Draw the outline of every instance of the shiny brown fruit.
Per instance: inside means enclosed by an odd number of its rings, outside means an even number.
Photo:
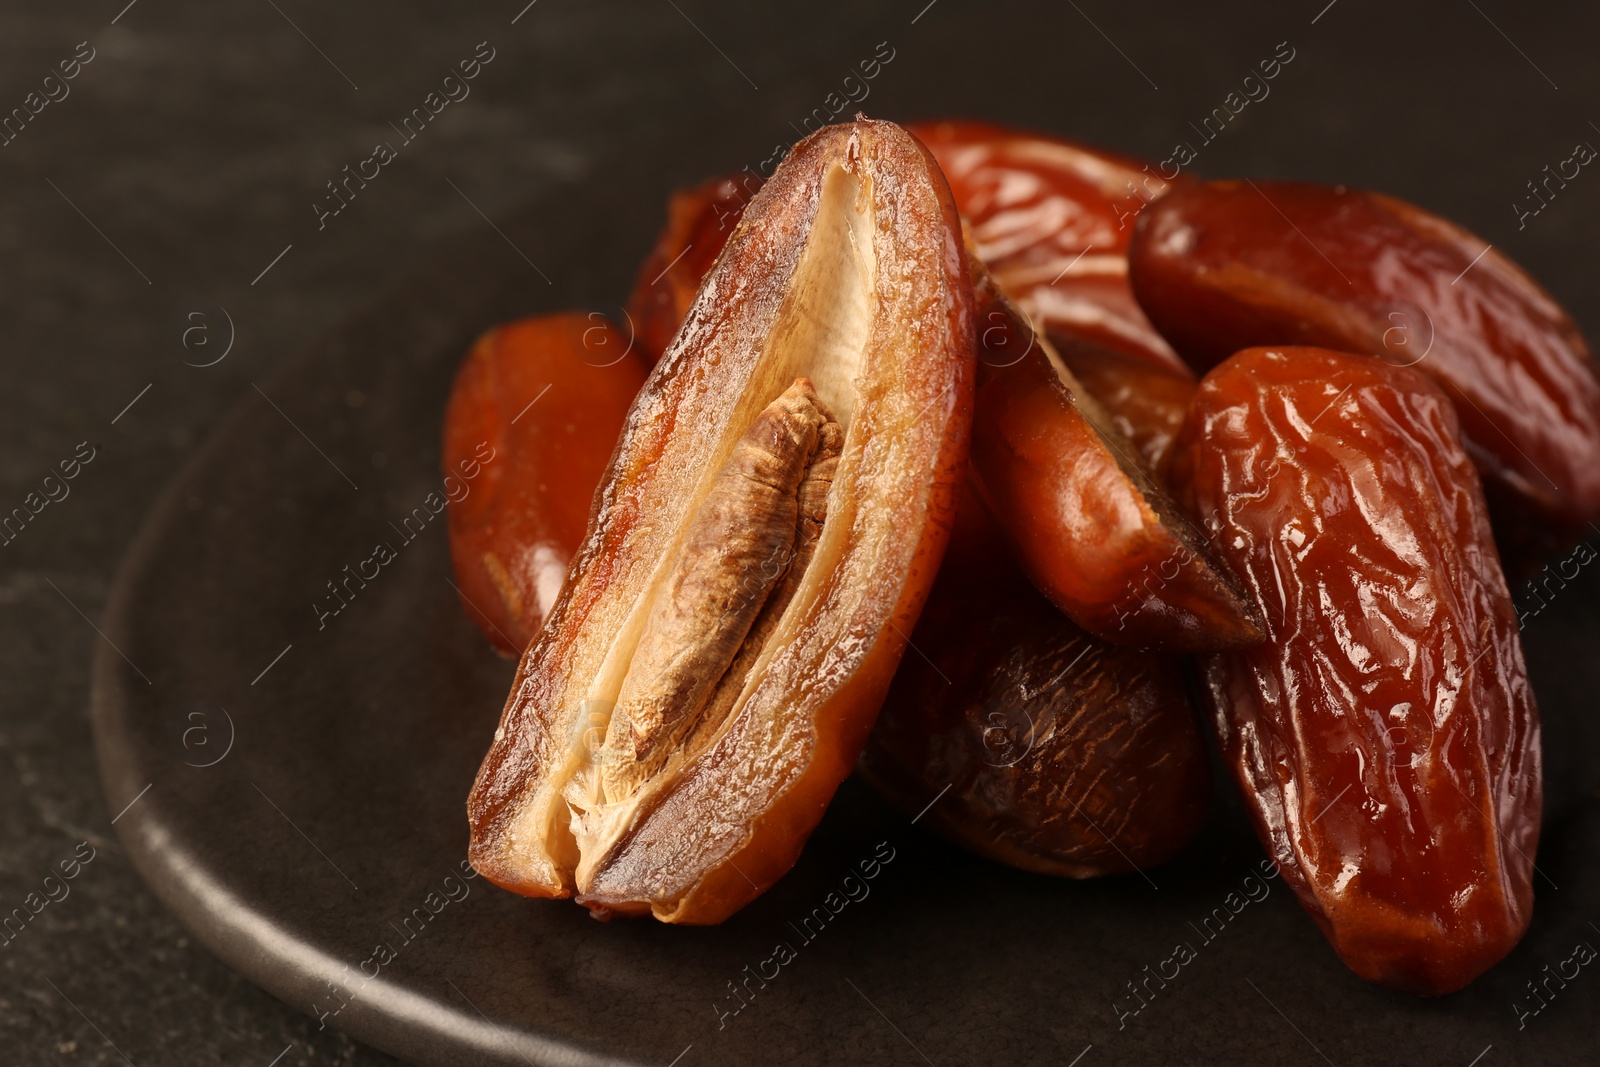
[[[1136,446],[1119,432],[1111,415],[1088,394],[1046,342],[1021,325],[1002,326],[1004,303],[990,301],[980,311],[982,346],[972,447],[972,464],[980,492],[1025,573],[1049,599],[1079,625],[1104,641],[1152,650],[1186,652],[1223,648],[1261,640],[1260,620],[1233,576],[1210,556],[1203,533],[1174,504],[1146,468]]]
[[[1211,793],[1207,756],[1178,661],[1100,642],[1073,624],[1040,595],[1010,561],[997,530],[970,491],[962,501],[946,558],[911,641],[918,652],[904,657],[862,758],[861,772],[906,812],[974,852],[1029,871],[1080,878],[1153,868],[1189,842],[1207,814]]]
[[[799,144],[748,207],[675,339],[635,402],[596,499],[595,516],[553,611],[526,654],[469,802],[472,862],[496,884],[533,896],[573,896],[596,910],[653,914],[666,921],[710,924],[726,918],[786,872],[859,754],[938,567],[966,454],[975,343],[971,290],[954,205],[938,169],[917,142],[894,124],[862,120],[824,129]],[[773,595],[789,598],[773,620],[761,617]],[[827,471],[833,434],[841,436],[836,465]],[[806,522],[821,522],[805,556]],[[680,671],[674,648],[699,666]],[[819,511],[815,486],[830,481]]]
[[[1136,218],[1147,202],[1184,183],[1163,181],[1142,161],[1052,137],[982,122],[937,120],[908,127],[927,145],[944,171],[980,255],[1006,293],[1047,337],[1094,344],[1182,372],[1183,364],[1140,309],[1129,286],[1126,253]]]
[[[1059,332],[1054,337],[1055,348],[1065,366],[1089,396],[1099,404],[1116,430],[1129,440],[1146,467],[1164,484],[1175,440],[1182,427],[1197,386],[1196,378],[1187,370],[1157,364],[1112,349],[1074,341]]]
[[[1432,376],[1455,402],[1469,449],[1509,534],[1530,541],[1573,535],[1600,516],[1600,384],[1587,346],[1570,318],[1540,286],[1506,257],[1460,227],[1395,198],[1358,190],[1283,182],[1228,181],[1177,189],[1142,213],[1130,253],[1133,287],[1150,318],[1186,357],[1203,369],[1249,345],[1316,345],[1374,355]]]
[[[510,657],[521,654],[556,601],[573,551],[582,540],[595,490],[630,404],[646,376],[644,361],[599,314],[564,313],[516,321],[490,331],[477,341],[457,376],[447,410],[443,438],[443,462],[449,506],[450,545],[458,589],[472,618],[497,649]],[[451,491],[452,481],[462,487],[460,496]]]
[[[1415,993],[1438,994],[1461,988],[1509,952],[1529,923],[1541,801],[1539,722],[1522,655],[1517,620],[1498,561],[1476,472],[1461,444],[1455,408],[1441,389],[1417,371],[1327,350],[1257,348],[1238,353],[1205,377],[1173,463],[1174,480],[1198,513],[1208,516],[1216,545],[1247,584],[1267,623],[1267,643],[1208,657],[1206,675],[1225,758],[1249,802],[1260,836],[1286,879],[1349,967],[1366,979]]]

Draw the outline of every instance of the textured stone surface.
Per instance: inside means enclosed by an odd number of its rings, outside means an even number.
[[[255,3],[188,5],[113,2],[8,9],[0,39],[0,110],[16,107],[81,40],[96,49],[64,100],[48,105],[0,154],[0,510],[14,507],[86,439],[96,459],[0,553],[0,912],[17,907],[85,840],[96,857],[0,954],[0,1048],[7,1063],[362,1063],[393,1062],[263,993],[201,950],[145,888],[117,846],[92,754],[87,708],[95,632],[117,564],[156,496],[235,404],[331,328],[430,263],[434,241],[506,218],[529,199],[569,183],[581,211],[585,178],[605,168],[638,168],[656,189],[763,159],[885,39],[894,50],[862,108],[884,118],[960,113],[1026,124],[1161,158],[1182,138],[1198,147],[1197,172],[1345,181],[1398,194],[1465,223],[1530,268],[1592,333],[1600,324],[1589,261],[1600,234],[1600,181],[1584,170],[1519,230],[1513,205],[1581,139],[1600,144],[1585,107],[1600,79],[1587,54],[1600,12],[1437,3],[1401,13],[1345,2],[1140,11],[1098,2],[1049,12],[955,0],[770,6],[546,0],[475,5]],[[1297,947],[1277,968],[1313,968],[1347,995],[1337,1014],[1319,998],[1286,999],[1240,937],[1204,951],[1197,974],[1119,1031],[1109,1002],[1142,965],[1167,956],[1175,918],[1140,910],[1141,880],[1068,888],[973,863],[904,825],[855,786],[809,861],[814,879],[777,895],[763,917],[796,914],[881,822],[908,858],[870,906],[935,911],[940,893],[987,905],[993,926],[933,926],[915,949],[878,930],[866,907],[801,958],[798,973],[729,1025],[744,1035],[718,1051],[709,986],[679,991],[709,1023],[684,1062],[735,1062],[751,1048],[892,1063],[966,1061],[1067,1062],[1088,1044],[1121,1062],[1201,1062],[1250,1048],[1262,1062],[1345,1062],[1377,1044],[1416,1062],[1466,1063],[1492,1042],[1489,1062],[1584,1063],[1600,982],[1587,968],[1519,1031],[1512,1006],[1590,930],[1596,893],[1595,728],[1578,720],[1596,683],[1597,581],[1588,571],[1528,625],[1529,658],[1547,702],[1550,773],[1569,804],[1549,828],[1534,931],[1504,966],[1450,1004],[1417,1006],[1349,983],[1309,925],[1277,890],[1261,908],[1262,938]],[[474,85],[319,233],[312,203],[484,39],[497,51]],[[1256,855],[1228,814],[1211,833],[1217,849],[1155,880],[1198,899],[1221,899]],[[1296,57],[1212,144],[1191,129],[1285,39]],[[533,231],[524,253],[568,290],[615,303],[628,266],[542,261]],[[584,924],[575,931],[574,971],[617,952]],[[1052,938],[1105,967],[1067,974],[1049,965]],[[196,597],[192,610],[222,626],[235,607]],[[633,931],[627,939],[686,952],[684,937]],[[910,1039],[860,999],[834,1000],[846,976]],[[228,358],[206,369],[227,338],[224,307],[238,334]],[[539,275],[507,248],[503,270]],[[1177,1029],[1178,1017],[1213,1017],[1209,1029]],[[756,923],[741,938],[756,954],[764,928]]]

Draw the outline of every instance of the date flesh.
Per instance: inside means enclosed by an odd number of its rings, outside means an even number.
[[[669,583],[653,605],[610,718],[600,779],[605,803],[624,801],[664,765],[666,756],[699,727],[719,724],[744,686],[748,673],[805,574],[826,518],[826,503],[843,440],[842,429],[822,405],[808,379],[799,379],[760,414],[738,443],[688,529]]]
[[[1455,409],[1444,392],[1423,374],[1377,360],[1311,348],[1254,349],[1234,355],[1204,378],[1174,458],[1173,481],[1197,514],[1206,515],[1220,551],[1249,587],[1267,624],[1267,643],[1208,656],[1204,675],[1226,762],[1246,796],[1263,842],[1304,906],[1351,969],[1366,979],[1414,993],[1440,994],[1462,987],[1506,954],[1528,926],[1541,803],[1539,724],[1511,602],[1492,539],[1477,474],[1461,444]]]
[[[1155,867],[1185,846],[1207,816],[1212,788],[1205,749],[1179,661],[1102,643],[1066,619],[1011,563],[992,521],[969,490],[960,503],[950,547],[911,641],[921,654],[904,658],[861,760],[862,773],[901,808],[953,841],[992,859],[1038,873],[1084,878]]]
[[[595,489],[630,405],[645,377],[644,362],[617,331],[598,314],[563,313],[513,322],[490,331],[476,342],[456,378],[445,418],[442,453],[445,475],[455,476],[487,451],[492,457],[468,493],[449,507],[450,548],[459,591],[468,612],[491,643],[506,656],[521,654],[556,601],[575,546],[581,543]]]
[[[495,739],[469,798],[472,863],[496,884],[532,896],[573,896],[596,912],[649,913],[672,923],[719,923],[786,873],[863,746],[943,553],[969,432],[975,340],[971,289],[954,204],[937,168],[918,143],[893,123],[860,121],[826,128],[799,144],[749,205],[682,325],[631,408],[559,601],[522,660]]]
[[[1569,316],[1531,277],[1480,238],[1408,203],[1372,192],[1296,183],[1227,181],[1183,187],[1158,200],[1140,216],[1130,253],[1132,286],[1148,315],[1181,353],[1203,369],[1249,345],[1312,345],[1375,355],[1434,377],[1456,403],[1466,441],[1507,535],[1530,543],[1572,536],[1600,515],[1600,384],[1587,346]]]

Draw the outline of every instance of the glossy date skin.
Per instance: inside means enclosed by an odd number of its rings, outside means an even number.
[[[1099,346],[1184,373],[1183,363],[1152,325],[1135,300],[1128,282],[1127,249],[1141,208],[1177,185],[1157,177],[1145,162],[1056,138],[982,122],[934,121],[909,126],[937,159],[949,182],[978,253],[1000,285],[1041,331],[1055,341],[1070,339]]]
[[[459,591],[470,616],[500,653],[518,656],[534,636],[558,596],[572,553],[583,538],[593,496],[632,399],[644,382],[647,368],[625,338],[598,314],[562,313],[517,321],[490,330],[476,342],[456,378],[445,417],[442,456],[445,475],[457,477],[490,454],[469,493],[449,506],[450,548]]]
[[[1568,539],[1600,515],[1600,387],[1588,348],[1569,316],[1532,278],[1480,238],[1413,205],[1373,192],[1297,183],[1227,181],[1179,188],[1141,214],[1129,255],[1133,288],[1151,319],[1183,355],[1203,370],[1247,345],[1315,345],[1377,355],[1400,366],[1412,365],[1441,384],[1457,406],[1465,438],[1499,519],[1516,542]]]
[[[1163,454],[1177,428],[1170,415],[1140,400],[1138,393],[1153,393],[1162,404],[1193,383],[1193,375],[1140,309],[1128,283],[1127,249],[1141,208],[1176,185],[1152,174],[1148,163],[1060,139],[978,121],[936,121],[908,125],[940,163],[967,226],[973,254],[985,262],[1001,287],[1052,341],[1079,377],[1112,376],[1101,399],[1121,419],[1121,399],[1132,397],[1134,425],[1149,417],[1171,425],[1155,448]],[[673,192],[668,205],[668,222],[639,272],[627,309],[646,358],[656,359],[670,342],[704,278],[761,182],[755,175],[741,171]],[[1129,379],[1138,379],[1137,391],[1127,389]]]
[[[1193,375],[1140,309],[1129,286],[1126,254],[1136,219],[1146,203],[1177,185],[1153,175],[1149,163],[1061,139],[975,121],[931,121],[906,127],[930,150],[946,176],[978,255],[990,268],[1000,285],[1072,363],[1071,344],[1098,348],[1168,369],[1174,378],[1191,380]],[[761,180],[741,171],[674,192],[668,203],[668,223],[639,271],[628,309],[641,345],[652,360],[665,350],[715,259]]]
[[[668,222],[650,253],[640,266],[628,307],[628,314],[644,357],[652,362],[665,352],[693,303],[703,278],[711,269],[751,197],[760,189],[760,179],[749,173],[712,178],[696,186],[674,191],[668,202]]]
[[[1247,797],[1260,836],[1287,881],[1346,963],[1365,979],[1417,994],[1439,994],[1459,989],[1503,957],[1520,938],[1529,920],[1541,805],[1541,758],[1537,712],[1476,473],[1460,442],[1455,410],[1443,391],[1422,374],[1376,360],[1311,348],[1257,349],[1236,354],[1204,378],[1173,462],[1174,485],[1209,524],[1220,551],[1250,588],[1268,625],[1266,644],[1207,657],[1204,676],[1226,762]]]
[[[1173,448],[1198,385],[1190,371],[1161,365],[1101,346],[1078,343],[1058,332],[1055,338],[1055,348],[1067,368],[1090,396],[1103,408],[1119,432],[1134,446],[1143,463],[1164,484]]]
[[[1232,575],[1209,554],[1203,533],[1171,500],[1140,457],[1140,448],[1119,432],[1114,419],[1014,312],[980,280],[980,358],[971,456],[975,485],[1022,569],[1045,596],[1076,623],[1104,641],[1135,648],[1180,653],[1219,649],[1259,641],[1262,633],[1254,607]],[[1159,420],[1149,419],[1142,435],[1146,449],[1165,451]],[[1154,403],[1149,408],[1171,414],[1171,406]]]
[[[1010,561],[994,524],[970,490],[961,501],[944,563],[911,641],[921,654],[904,658],[859,765],[864,775],[902,809],[973,852],[1022,869],[1078,879],[1158,866],[1188,843],[1207,815],[1212,790],[1205,749],[1178,660],[1105,644],[1073,624],[1039,594]]]

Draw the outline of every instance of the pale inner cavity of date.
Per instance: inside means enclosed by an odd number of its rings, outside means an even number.
[[[664,587],[657,593],[608,724],[599,779],[605,802],[625,800],[665,765],[669,753],[682,746],[691,750],[724,719],[808,568],[826,517],[827,503],[843,441],[843,430],[817,398],[811,381],[801,378],[763,410],[736,445],[691,522]]]
[[[875,263],[870,191],[865,182],[839,166],[827,173],[812,229],[769,330],[749,343],[762,345],[758,364],[690,502],[676,515],[661,517],[681,524],[672,548],[666,551],[588,688],[583,729],[575,732],[560,791],[569,811],[570,848],[579,886],[610,845],[626,833],[639,804],[714,743],[758,683],[769,661],[792,639],[797,623],[824,583],[808,580],[842,550],[838,500],[834,485],[848,480],[852,451],[848,443],[874,312]],[[715,299],[716,272],[703,287],[700,300]]]

